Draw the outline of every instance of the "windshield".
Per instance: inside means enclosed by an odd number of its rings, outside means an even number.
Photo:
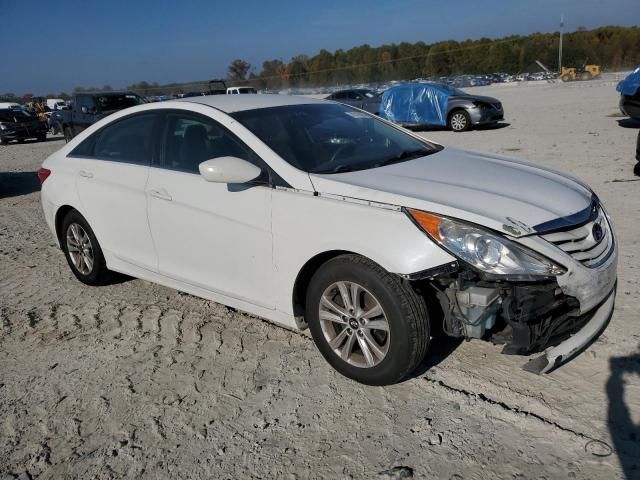
[[[124,94],[120,95],[106,95],[97,97],[97,103],[100,105],[101,111],[119,110],[133,106],[142,104],[143,102],[141,98],[133,94]]]
[[[14,123],[22,122],[35,119],[28,112],[15,108],[10,109],[4,109],[0,110],[0,122],[10,122]]]
[[[340,104],[308,104],[267,108],[237,112],[231,115],[241,123],[290,164],[301,170],[312,173],[339,173],[374,168],[415,158],[439,151],[441,147],[421,141],[397,128],[391,126],[374,116]]]

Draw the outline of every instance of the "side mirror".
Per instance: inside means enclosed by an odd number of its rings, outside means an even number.
[[[226,156],[207,160],[199,164],[199,170],[202,177],[209,182],[233,184],[243,184],[255,179],[262,173],[261,169],[245,160],[235,157]]]

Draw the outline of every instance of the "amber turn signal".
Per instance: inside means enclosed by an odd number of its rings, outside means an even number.
[[[415,222],[434,239],[440,242],[442,238],[439,232],[439,226],[442,221],[442,217],[419,210],[411,209],[407,209],[408,213]]]

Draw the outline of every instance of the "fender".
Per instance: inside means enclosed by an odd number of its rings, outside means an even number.
[[[429,239],[400,209],[383,204],[375,205],[368,202],[353,202],[286,189],[275,189],[273,195],[272,229],[274,237],[273,257],[275,281],[287,288],[279,289],[276,308],[288,314],[293,314],[292,298],[297,277],[309,260],[326,252],[345,251],[362,255],[377,263],[387,271],[406,276],[453,262],[455,258]]]

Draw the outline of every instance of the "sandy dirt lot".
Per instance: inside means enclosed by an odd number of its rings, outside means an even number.
[[[62,139],[0,147],[0,479],[220,478],[422,478],[451,480],[474,479],[639,479],[640,475],[640,178],[633,175],[635,139],[639,125],[616,116],[618,99],[613,86],[603,81],[586,84],[500,87],[473,90],[496,96],[504,103],[508,126],[459,134],[435,130],[422,134],[442,143],[519,157],[578,176],[593,186],[616,222],[620,251],[618,295],[614,318],[605,333],[578,358],[546,377],[521,371],[526,358],[500,355],[500,347],[480,342],[438,342],[420,374],[394,387],[366,387],[340,377],[324,362],[309,338],[225,307],[136,279],[101,288],[88,288],[74,279],[43,221],[36,171],[44,158],[63,145]]]

